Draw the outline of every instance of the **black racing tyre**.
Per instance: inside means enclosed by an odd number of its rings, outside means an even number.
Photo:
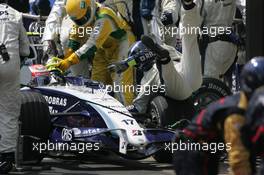
[[[194,114],[193,102],[192,98],[191,98],[181,101],[176,100],[168,97],[162,96],[161,95],[153,98],[150,102],[148,106],[147,114],[151,117],[151,121],[154,127],[161,128],[166,128],[170,125],[171,125],[180,120],[185,119],[190,120]]]
[[[152,123],[156,126],[156,127],[161,128],[169,124],[172,119],[168,117],[172,117],[169,115],[170,116],[166,116],[166,113],[168,109],[168,103],[165,97],[161,96],[156,96],[158,97],[153,98],[150,103],[148,109],[148,113],[150,114]]]
[[[195,110],[197,113],[199,112],[212,102],[217,100],[221,98],[226,96],[231,95],[231,91],[224,82],[214,78],[203,78],[203,82],[201,87],[195,92],[194,92],[192,97],[194,105]]]
[[[149,112],[151,115],[151,119],[154,125],[157,127],[161,128],[170,124],[173,122],[173,115],[166,115],[169,106],[167,101],[165,97],[161,96],[156,96],[150,103],[149,108]],[[153,157],[157,162],[162,163],[171,163],[172,161],[172,153],[163,149],[161,149],[161,150],[154,154]]]
[[[51,126],[49,110],[47,102],[41,94],[35,92],[25,91],[21,91],[22,99],[20,118],[19,117],[21,124],[21,135],[25,136],[23,140],[23,161],[28,162],[32,161],[36,163],[40,162],[42,159],[42,155],[40,155],[38,151],[34,151],[33,148],[33,142],[46,141],[49,137],[50,132],[51,130]],[[40,139],[39,141],[32,139],[26,136],[31,136],[36,137]]]

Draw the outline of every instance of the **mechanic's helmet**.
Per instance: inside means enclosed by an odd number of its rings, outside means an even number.
[[[152,67],[155,62],[155,59],[156,55],[145,46],[142,42],[143,41],[138,41],[133,45],[129,51],[128,56],[129,58],[133,58],[136,62],[136,67],[141,70],[143,71],[147,71]]]
[[[258,56],[260,57],[255,57],[248,62],[243,68],[241,74],[241,88],[247,95],[249,97],[255,92],[253,91],[259,87],[264,85],[264,56]]]
[[[67,13],[74,22],[79,26],[87,25],[92,23],[94,19],[96,10],[96,4],[95,0],[67,0],[66,3],[66,11]]]

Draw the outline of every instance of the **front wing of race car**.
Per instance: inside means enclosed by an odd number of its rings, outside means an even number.
[[[93,128],[70,128],[56,127],[53,131],[51,135],[51,142],[61,143],[65,144],[66,143],[70,145],[74,143],[76,148],[79,148],[75,145],[81,144],[80,143],[88,145],[89,149],[84,150],[80,153],[87,151],[111,151],[116,153],[125,158],[130,159],[143,159],[150,156],[154,154],[160,150],[165,148],[165,143],[171,142],[175,134],[175,132],[167,130],[159,129],[144,129],[142,134],[139,130],[134,130],[134,137],[136,137],[144,134],[147,139],[147,143],[143,145],[139,146],[135,146],[130,143],[126,137],[126,130],[122,129]],[[121,132],[122,134],[118,134],[114,134],[117,132]]]

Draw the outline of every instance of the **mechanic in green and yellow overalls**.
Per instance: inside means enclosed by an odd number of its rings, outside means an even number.
[[[135,39],[134,35],[132,34],[130,26],[110,8],[102,6],[94,0],[67,0],[66,5],[66,12],[75,23],[72,29],[69,40],[69,47],[65,55],[65,58],[56,66],[62,70],[68,69],[71,65],[78,64],[83,59],[93,59],[92,75],[91,79],[102,82],[105,84],[111,85],[115,82],[120,85],[133,85],[133,69],[129,69],[119,76],[117,75],[111,75],[107,68],[112,63],[118,61],[127,57],[129,47],[134,43]],[[134,93],[128,90],[119,94],[118,99],[126,105],[130,105],[134,97]],[[81,35],[78,31],[85,31],[85,30],[89,31],[92,26],[92,33],[85,33],[85,36]]]

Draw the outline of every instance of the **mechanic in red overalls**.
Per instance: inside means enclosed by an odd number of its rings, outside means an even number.
[[[240,129],[244,127],[247,121],[245,115],[245,113],[248,108],[248,104],[255,90],[263,85],[264,85],[264,57],[256,57],[246,64],[243,69],[241,75],[241,92],[237,94],[223,98],[211,104],[197,115],[189,126],[182,131],[181,137],[176,137],[176,142],[182,141],[185,143],[198,143],[202,145],[206,143],[210,144],[214,143],[228,145],[230,149],[226,149],[228,153],[229,164],[233,175],[247,175],[254,174],[255,168],[254,169],[253,157],[250,153],[250,149],[245,142],[245,137],[250,138]],[[218,173],[219,151],[211,154],[209,149],[208,151],[193,149],[177,150],[174,156],[175,170],[178,175],[213,175]],[[179,138],[183,138],[180,141]]]

